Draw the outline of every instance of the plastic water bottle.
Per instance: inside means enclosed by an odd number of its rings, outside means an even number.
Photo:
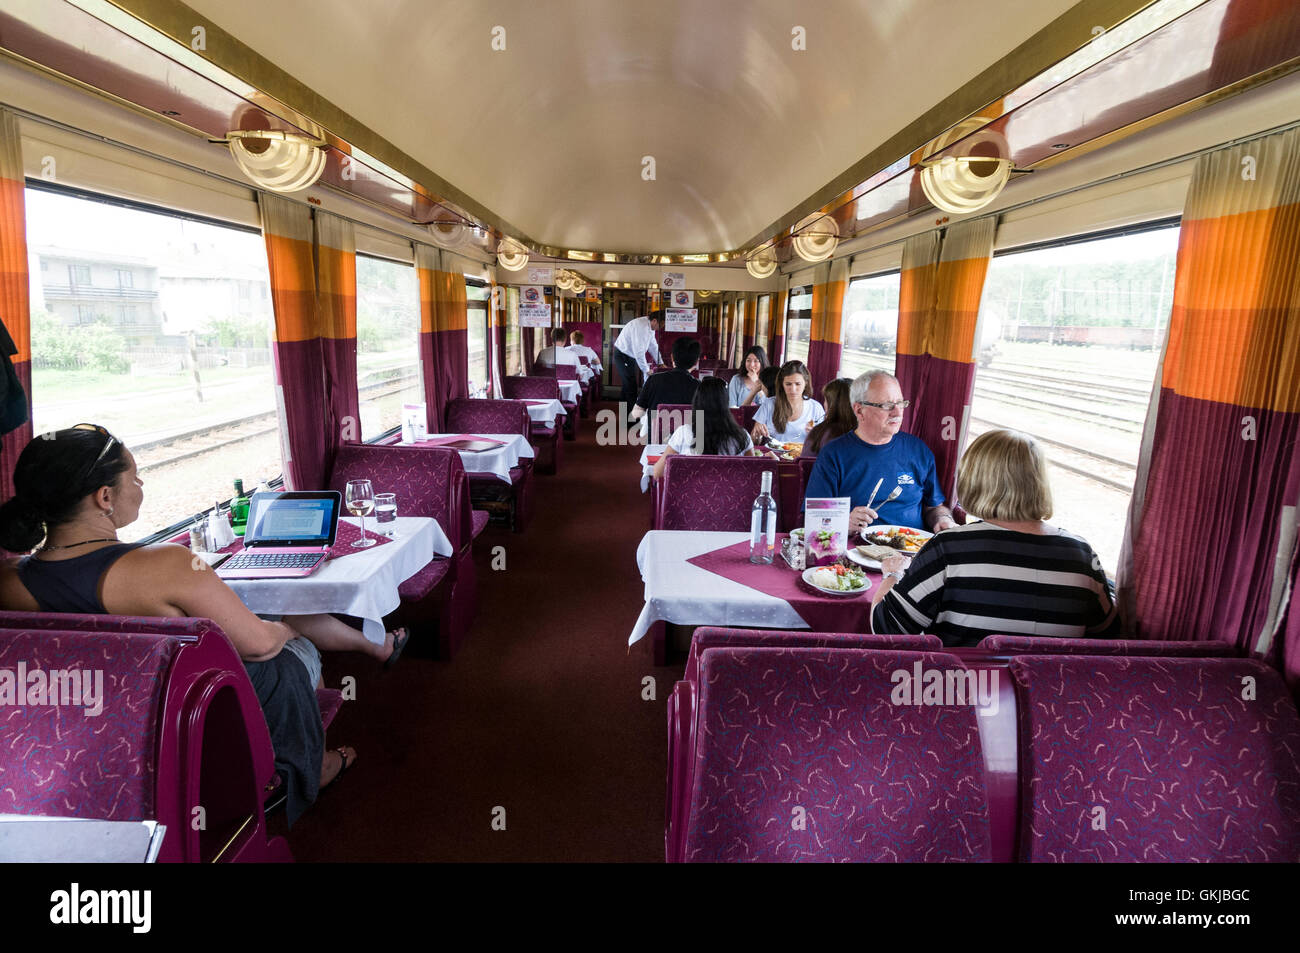
[[[751,542],[750,563],[772,564],[774,558],[777,517],[777,507],[771,493],[772,471],[762,472],[762,482],[760,494],[754,501],[751,522]]]

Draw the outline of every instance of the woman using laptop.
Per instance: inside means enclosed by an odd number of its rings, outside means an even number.
[[[386,659],[394,654],[393,632],[382,647],[371,644],[361,633],[330,615],[288,616],[281,622],[265,621],[249,611],[231,589],[183,546],[169,543],[148,544],[119,542],[117,531],[137,519],[144,494],[132,454],[102,426],[83,424],[36,438],[22,451],[14,471],[15,496],[0,506],[0,546],[11,552],[36,552],[0,562],[0,607],[9,610],[209,618],[223,629],[241,657],[266,715],[278,768],[287,781],[289,823],[316,798],[317,791],[352,765],[357,752],[346,746],[326,752],[315,691],[321,680],[320,650],[365,651]]]

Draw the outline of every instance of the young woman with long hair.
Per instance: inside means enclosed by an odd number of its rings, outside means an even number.
[[[751,439],[736,422],[728,407],[728,387],[720,378],[710,377],[701,381],[692,403],[691,421],[674,431],[660,459],[655,463],[654,476],[656,480],[661,479],[669,456],[675,454],[740,455],[754,448]],[[694,428],[698,422],[703,430],[697,435]]]
[[[826,443],[854,430],[857,426],[857,420],[853,410],[850,394],[851,379],[837,378],[825,384],[822,394],[824,405],[826,409],[826,417],[810,431],[803,447],[802,456],[815,456]]]
[[[807,395],[812,392],[811,376],[805,364],[799,361],[789,361],[780,368],[774,395],[763,400],[754,416],[753,437],[756,442],[766,438],[784,442],[804,443],[809,432],[825,418],[825,410],[821,403]]]
[[[747,350],[742,367],[743,373],[732,376],[728,389],[729,406],[734,407],[744,407],[769,395],[761,379],[761,373],[768,365],[765,350],[756,344]]]

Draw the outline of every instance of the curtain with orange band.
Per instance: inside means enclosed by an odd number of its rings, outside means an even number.
[[[333,432],[326,419],[328,402],[322,370],[324,359],[317,312],[313,217],[311,208],[274,195],[259,194],[258,200],[267,251],[275,334],[273,353],[285,484],[293,490],[317,490],[325,486],[329,461],[327,434]]]
[[[355,231],[352,222],[316,209],[313,214],[315,237],[317,308],[327,403],[326,436],[327,452],[332,467],[333,456],[340,444],[361,442],[357,355],[357,303]]]
[[[490,282],[489,313],[489,397],[499,397],[503,394],[501,384],[503,369],[507,364],[506,345],[506,331],[508,318],[507,301],[507,288],[503,285],[498,285],[494,279]]]
[[[765,348],[769,363],[780,365],[784,343],[784,335],[788,297],[789,279],[785,278],[782,289],[773,295],[771,310],[769,316],[769,339]]]
[[[896,373],[903,393],[913,403],[903,426],[926,443],[935,454],[937,479],[949,503],[954,503],[957,462],[968,420],[974,380],[979,307],[996,229],[996,219],[987,218],[953,225],[942,236],[932,231],[909,239],[904,245],[900,295]]]
[[[1293,684],[1300,673],[1300,646],[1279,644],[1289,587],[1294,587],[1300,428],[1300,220],[1300,131],[1294,130],[1201,156],[1193,173],[1182,221],[1173,304],[1157,394],[1153,394],[1120,566],[1121,598],[1128,626],[1142,637],[1161,639],[1230,639],[1245,653],[1285,658]],[[1213,542],[1207,547],[1205,517],[1212,518]]]
[[[451,399],[468,397],[468,318],[465,278],[452,256],[435,247],[416,244],[416,264],[420,290],[421,323],[420,350],[430,432],[442,432],[445,425],[445,409]]]
[[[742,362],[744,353],[755,344],[756,334],[757,295],[748,295],[743,299],[742,322],[742,342],[741,346]]]
[[[3,436],[0,446],[0,500],[6,500],[13,496],[13,472],[18,456],[32,437],[30,313],[28,263],[25,221],[24,182],[20,136],[17,117],[7,110],[0,109],[0,318],[14,345],[15,353],[8,355],[23,393],[20,399],[26,402],[26,422]]]
[[[841,327],[843,302],[848,283],[849,261],[845,258],[816,266],[812,296],[809,346],[807,363],[812,381],[812,393],[820,395],[821,386],[838,375],[841,358]]]

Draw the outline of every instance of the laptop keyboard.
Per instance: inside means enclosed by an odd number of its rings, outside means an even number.
[[[265,554],[242,552],[231,557],[221,568],[226,569],[294,569],[309,568],[322,558],[320,553]]]

